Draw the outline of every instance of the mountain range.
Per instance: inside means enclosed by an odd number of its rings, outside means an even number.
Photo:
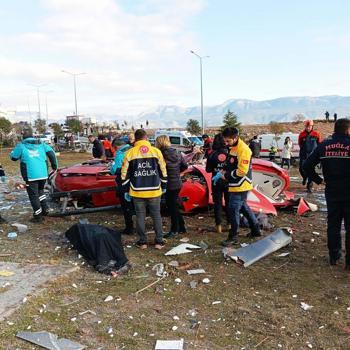
[[[303,114],[306,118],[317,119],[324,118],[325,111],[328,110],[332,118],[334,112],[338,113],[338,117],[350,115],[350,97],[334,95],[329,96],[311,97],[306,96],[296,97],[284,97],[268,100],[260,101],[245,99],[231,99],[217,105],[209,106],[204,106],[204,118],[206,126],[217,126],[221,125],[224,114],[229,110],[235,113],[238,117],[239,122],[243,124],[267,124],[272,121],[283,122],[294,121],[296,114]],[[188,107],[184,107],[173,105],[167,105],[154,108],[136,115],[118,115],[106,112],[99,113],[91,116],[102,122],[117,121],[121,123],[125,120],[129,121],[128,125],[134,124],[135,127],[145,126],[147,119],[149,122],[149,126],[153,128],[176,127],[184,127],[189,119],[195,119],[200,121],[200,106]],[[28,112],[18,112],[11,119],[16,121],[29,119]],[[61,116],[56,118],[49,118],[49,122],[58,121],[64,122],[65,117]]]
[[[305,96],[299,97],[283,97],[269,100],[259,101],[244,99],[231,99],[221,104],[212,106],[208,106],[204,108],[204,117],[206,126],[217,126],[221,124],[224,114],[229,110],[235,113],[242,124],[266,124],[272,121],[283,122],[293,121],[297,114],[302,114],[307,118],[315,119],[324,118],[325,111],[328,110],[332,118],[335,111],[338,115],[338,117],[350,115],[350,97],[333,95],[331,96],[309,97]],[[189,119],[200,119],[200,107],[190,107],[186,108],[177,106],[160,106],[155,109],[140,114],[133,119],[143,123],[146,119],[153,125],[173,127],[178,126],[184,126]]]

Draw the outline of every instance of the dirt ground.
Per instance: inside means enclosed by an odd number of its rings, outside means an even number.
[[[122,216],[117,211],[64,218],[49,218],[41,226],[28,223],[31,214],[29,210],[23,213],[9,210],[1,213],[11,223],[15,221],[28,224],[31,229],[14,241],[7,240],[6,235],[11,229],[8,224],[2,225],[0,235],[0,254],[12,254],[0,260],[26,264],[31,263],[60,264],[81,267],[77,272],[47,285],[45,291],[36,296],[29,297],[27,302],[9,318],[0,324],[0,349],[37,349],[33,346],[15,337],[16,332],[29,330],[34,331],[45,330],[86,345],[88,349],[135,349],[153,350],[157,339],[185,339],[187,349],[350,349],[350,274],[343,269],[342,264],[332,267],[328,266],[326,244],[326,214],[323,210],[302,218],[289,211],[280,211],[277,217],[271,218],[274,227],[289,226],[295,231],[292,245],[273,254],[245,269],[223,259],[220,243],[227,235],[214,233],[213,211],[205,211],[185,216],[190,243],[206,242],[210,248],[175,257],[165,257],[164,252],[179,243],[179,238],[168,240],[164,251],[156,251],[151,247],[145,251],[140,251],[131,244],[136,237],[124,236],[126,253],[134,267],[129,275],[115,279],[96,273],[65,243],[64,232],[80,218],[88,218],[89,222],[119,229],[123,228]],[[137,295],[134,293],[158,279],[151,268],[157,263],[165,263],[169,276]],[[183,270],[178,270],[167,265],[171,260],[176,260],[193,268],[205,268],[206,274],[190,276]],[[87,154],[62,154],[59,158],[60,165],[74,164],[87,158]],[[1,155],[1,161],[9,176],[18,175],[18,164],[8,161],[6,153]],[[295,179],[292,184],[292,189],[302,193],[300,181]],[[316,201],[322,194],[321,187],[315,195],[309,195],[310,201]],[[301,301],[314,306],[306,312],[301,307]],[[250,242],[244,236],[248,230],[241,229],[241,242]],[[189,285],[191,281],[198,281],[198,288],[192,289]],[[103,300],[110,294],[114,299],[108,303]],[[277,257],[282,252],[291,252],[287,257]],[[164,230],[168,228],[168,218],[164,218]],[[206,276],[211,283],[201,283]],[[182,283],[176,283],[175,278],[180,278]],[[294,168],[291,175],[296,176],[297,172]],[[148,239],[154,239],[151,232]],[[0,276],[0,294],[2,285]]]

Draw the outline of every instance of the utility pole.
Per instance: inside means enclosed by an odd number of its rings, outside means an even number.
[[[200,81],[201,99],[201,119],[202,133],[203,135],[205,131],[204,122],[204,115],[203,96],[203,87],[202,68],[202,60],[205,58],[209,58],[209,56],[201,56],[192,50],[190,52],[199,58],[200,64]]]

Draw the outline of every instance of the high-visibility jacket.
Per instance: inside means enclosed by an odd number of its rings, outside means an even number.
[[[252,152],[247,144],[245,144],[243,140],[239,139],[236,145],[231,147],[228,155],[225,170],[225,177],[228,181],[228,188],[229,192],[243,192],[251,190],[253,188],[252,181],[252,166],[251,164]]]
[[[134,147],[127,151],[122,165],[121,176],[122,184],[126,192],[128,192],[132,197],[145,198],[154,198],[162,195],[162,190],[166,188],[167,178],[166,164],[160,150],[154,147],[146,140],[142,140],[135,142]]]
[[[42,142],[38,139],[32,138],[25,138],[22,142],[17,144],[13,151],[10,154],[11,160],[15,161],[20,160],[20,168],[22,176],[25,182],[29,181],[46,180],[48,177],[48,170],[47,157],[49,158],[51,165],[52,169],[56,170],[58,167],[57,159],[54,150],[47,144]]]

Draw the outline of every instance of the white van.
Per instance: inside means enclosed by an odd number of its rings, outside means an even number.
[[[163,135],[167,135],[169,138],[172,146],[176,148],[181,150],[183,149],[187,149],[192,146],[203,146],[203,141],[199,138],[198,137],[193,135],[186,131],[170,130],[157,130],[154,137],[155,139],[159,136]]]
[[[283,149],[283,145],[286,137],[290,138],[293,144],[292,151],[292,157],[295,158],[299,158],[299,153],[298,136],[300,135],[289,132],[286,132],[276,136],[275,134],[263,134],[258,136],[258,140],[259,139],[261,143],[261,147],[260,156],[263,157],[269,157],[269,151],[272,146],[275,146],[278,150],[276,157],[279,158]]]

